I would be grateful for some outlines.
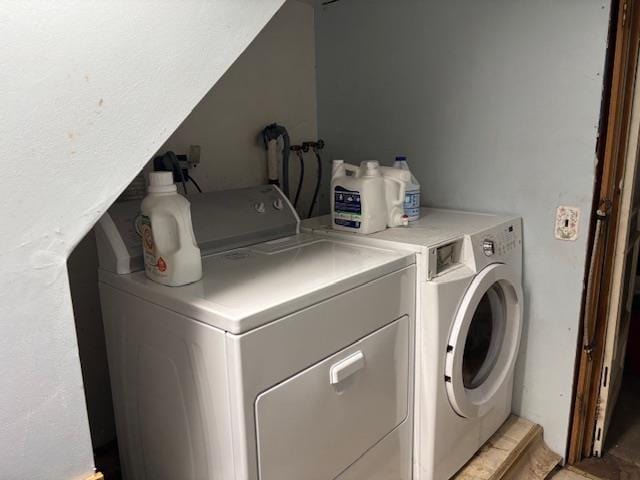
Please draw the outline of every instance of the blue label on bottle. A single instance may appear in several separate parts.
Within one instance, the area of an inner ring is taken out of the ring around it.
[[[414,219],[420,216],[420,190],[414,190],[412,191],[407,191],[405,196],[404,207],[404,211],[407,216]]]
[[[361,225],[362,213],[361,199],[360,192],[356,191],[348,190],[340,186],[336,186],[334,190],[334,221],[336,225],[344,226],[350,228],[359,229]]]

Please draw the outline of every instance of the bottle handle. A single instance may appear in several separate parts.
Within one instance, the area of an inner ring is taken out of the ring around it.
[[[178,248],[180,249],[186,245],[192,244],[195,237],[193,233],[193,228],[192,224],[190,208],[190,203],[184,211],[180,211],[178,215],[186,215],[187,217],[184,222],[189,228],[180,228],[179,225],[180,223],[177,217],[174,218],[178,232]]]
[[[343,165],[346,171],[350,172],[354,173],[353,174],[356,178],[360,176],[361,171],[359,166],[356,166],[348,163],[344,163]]]
[[[183,241],[181,229],[180,230],[178,220],[173,213],[163,212],[149,214],[153,236],[153,242],[160,251],[168,251],[166,252],[176,251],[180,249]],[[160,236],[158,232],[168,229],[170,229],[177,234],[174,235],[164,236]]]
[[[394,207],[398,207],[403,205],[405,200],[406,192],[406,183],[401,180],[391,176],[384,176],[385,182],[393,182],[399,184],[399,190],[397,198],[391,200],[391,205]]]

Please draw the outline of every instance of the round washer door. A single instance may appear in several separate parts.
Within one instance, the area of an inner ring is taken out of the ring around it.
[[[520,281],[509,267],[503,264],[492,264],[476,275],[464,296],[455,317],[448,344],[445,365],[445,382],[450,403],[456,412],[463,417],[472,418],[482,417],[492,406],[492,400],[496,393],[509,378],[516,360],[522,327],[522,292]]]

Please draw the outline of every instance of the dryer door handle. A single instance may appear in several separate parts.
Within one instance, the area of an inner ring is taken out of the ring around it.
[[[357,351],[344,359],[336,363],[330,367],[330,384],[334,385],[340,383],[357,372],[365,367],[365,358],[362,351]]]

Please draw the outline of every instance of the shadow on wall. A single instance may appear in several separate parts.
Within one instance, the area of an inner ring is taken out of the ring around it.
[[[116,438],[113,409],[102,318],[98,287],[98,261],[94,231],[92,229],[72,252],[67,263],[77,336],[92,442],[94,449],[104,446]]]

